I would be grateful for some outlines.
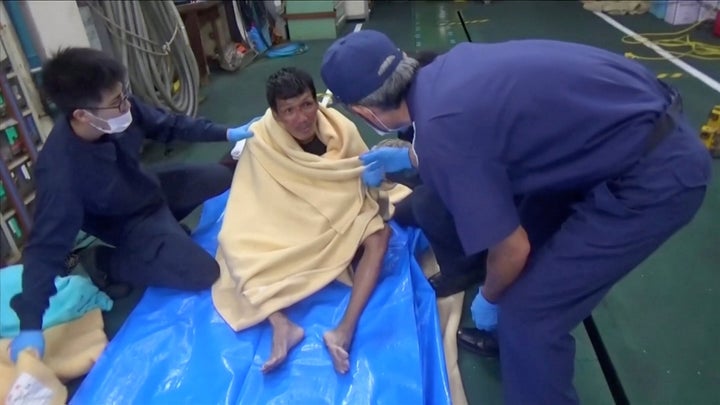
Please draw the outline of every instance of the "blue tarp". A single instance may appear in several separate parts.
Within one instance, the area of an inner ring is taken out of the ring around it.
[[[349,301],[350,289],[339,283],[334,283],[286,311],[289,318],[305,328],[305,338],[289,355],[284,365],[265,376],[259,369],[270,354],[272,331],[266,322],[239,333],[232,331],[214,309],[210,292],[189,293],[157,288],[149,289],[72,398],[71,404],[360,404],[450,404],[450,393],[434,293],[414,258],[417,249],[427,246],[417,230],[407,230],[392,224],[393,233],[379,283],[360,320],[350,355],[351,369],[346,375],[336,374],[321,335],[339,322]],[[226,193],[206,202],[194,239],[209,252],[215,252],[219,230],[227,197]]]

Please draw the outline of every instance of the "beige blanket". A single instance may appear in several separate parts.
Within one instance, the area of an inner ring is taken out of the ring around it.
[[[361,242],[382,226],[382,216],[392,210],[384,195],[378,196],[364,188],[359,178],[362,168],[356,157],[367,150],[354,124],[335,110],[321,107],[319,114],[319,137],[328,145],[328,151],[322,158],[305,153],[274,120],[270,111],[251,128],[256,135],[246,142],[237,166],[220,234],[217,258],[221,271],[220,279],[212,288],[213,301],[218,311],[234,330],[241,330],[262,321],[273,312],[287,307],[314,293],[336,279],[350,284],[347,268]],[[467,403],[457,364],[456,335],[462,311],[463,293],[437,300],[453,405],[463,405]],[[437,272],[439,267],[430,251],[420,260],[425,273],[428,277]],[[396,201],[410,193],[404,186],[397,186],[389,191],[389,201]]]
[[[269,108],[262,119],[250,126],[255,136],[248,140],[236,169],[218,242],[217,260],[221,271],[220,277],[211,290],[216,310],[235,331],[250,327],[264,320],[272,313],[288,307],[313,294],[336,279],[351,285],[348,268],[358,248],[369,235],[383,228],[384,224],[380,202],[388,197],[367,190],[360,178],[363,168],[358,156],[368,150],[354,124],[334,109],[320,107],[318,114],[318,136],[327,146],[327,151],[322,157],[306,153],[277,122]],[[398,185],[389,192],[391,201],[409,195],[409,189]],[[392,205],[382,204],[385,209],[392,210]]]
[[[20,353],[17,363],[13,364],[9,357],[9,346],[11,339],[0,340],[0,404],[65,404],[67,400],[67,390],[63,383],[86,374],[90,370],[105,348],[108,342],[103,329],[103,320],[100,308],[96,309],[73,321],[61,324],[43,331],[46,343],[45,357],[39,360],[35,352],[27,351]]]

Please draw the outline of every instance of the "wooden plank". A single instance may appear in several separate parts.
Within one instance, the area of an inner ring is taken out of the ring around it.
[[[29,68],[29,64],[22,49],[19,44],[20,43],[10,19],[4,7],[0,7],[0,38],[13,67],[13,72],[17,75],[19,83],[31,112],[38,131],[43,142],[45,141],[53,125],[53,120],[44,109],[39,93],[35,85]]]
[[[336,14],[334,10],[330,12],[315,12],[292,14],[284,14],[283,17],[287,20],[303,20],[326,19],[336,19]]]

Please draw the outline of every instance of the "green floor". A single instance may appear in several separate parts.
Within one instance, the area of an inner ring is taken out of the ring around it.
[[[720,297],[720,165],[719,160],[714,167],[715,179],[704,206],[694,221],[614,289],[595,312],[594,316],[631,403],[646,404],[720,404],[720,353],[716,347],[720,339],[720,318],[716,310]],[[443,50],[458,42],[465,41],[465,35],[455,13],[461,9],[474,42],[530,38],[545,38],[579,42],[607,48],[620,53],[629,51],[639,55],[656,56],[647,48],[622,44],[621,39],[625,35],[573,1],[501,1],[486,5],[478,1],[459,2],[377,1],[370,20],[362,28],[386,31],[404,50],[432,49]],[[319,91],[325,90],[319,75],[320,59],[330,41],[312,41],[308,53],[287,59],[260,60],[237,74],[214,73],[210,85],[202,91],[208,96],[200,109],[201,114],[222,123],[239,124],[265,111],[264,78],[282,65],[296,65],[313,73]],[[461,351],[459,362],[470,404],[491,404],[502,403],[498,360],[480,358]],[[720,104],[720,94],[667,61],[642,61],[659,74],[683,73],[680,77],[667,79],[682,91],[686,110],[693,124],[699,127],[706,119],[712,105]],[[584,404],[612,404],[611,396],[584,329],[574,332],[577,340],[576,385]],[[166,158],[181,161],[214,161],[227,152],[227,144],[184,145],[179,143]],[[679,30],[649,15],[615,17],[618,21],[637,32],[667,32]],[[106,314],[107,332],[113,336],[141,295],[138,291],[133,297],[118,302],[112,313]],[[687,61],[720,82],[720,62]],[[369,145],[379,139],[365,124],[354,118]],[[148,151],[149,160],[156,160],[163,156],[164,149],[155,147]],[[720,45],[720,40],[699,32],[692,37]],[[462,324],[471,325],[467,312]],[[355,28],[352,22],[344,30]]]

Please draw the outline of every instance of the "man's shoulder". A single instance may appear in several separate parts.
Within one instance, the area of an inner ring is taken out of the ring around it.
[[[73,174],[72,168],[77,161],[83,157],[71,148],[70,143],[73,135],[68,126],[63,128],[56,125],[51,131],[38,154],[37,160],[34,166],[34,175],[37,185],[46,184],[50,186],[61,186],[70,182],[72,177],[78,173]]]
[[[72,130],[67,122],[60,120],[56,121],[56,122],[42,145],[41,149],[38,153],[38,163],[49,160],[59,159],[64,160],[67,154],[66,152],[68,143],[68,141],[72,135]]]

